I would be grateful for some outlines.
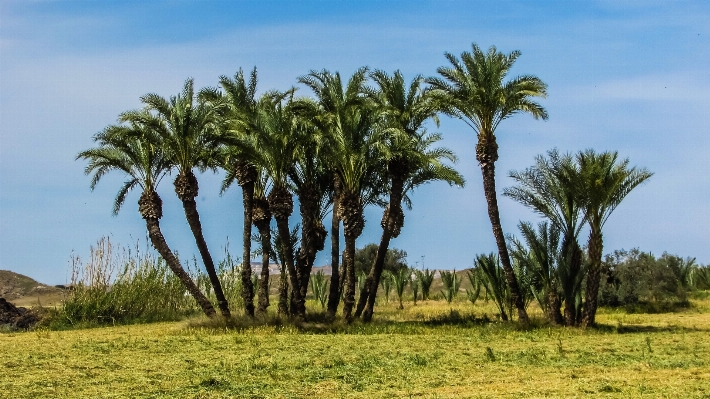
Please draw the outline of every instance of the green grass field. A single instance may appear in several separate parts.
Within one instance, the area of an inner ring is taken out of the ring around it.
[[[406,303],[403,311],[396,310],[396,300],[378,308],[373,325],[360,324],[327,326],[318,324],[245,327],[237,330],[212,327],[204,320],[59,331],[38,331],[0,334],[0,398],[103,398],[120,397],[143,398],[314,398],[327,397],[378,398],[404,397],[431,398],[545,397],[692,398],[710,397],[710,300],[702,300],[683,312],[651,315],[602,310],[598,317],[601,328],[586,330],[539,326],[523,331],[510,324],[477,322],[484,313],[494,314],[492,305],[457,302],[451,306],[442,301]]]

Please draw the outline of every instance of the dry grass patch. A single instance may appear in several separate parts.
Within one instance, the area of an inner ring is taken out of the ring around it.
[[[432,324],[423,322],[454,311],[481,317],[487,306],[429,301],[397,311],[396,304],[378,308],[374,325],[355,324],[311,332],[290,324],[250,326],[237,330],[218,328],[197,328],[199,321],[124,326],[67,331],[42,331],[0,334],[0,365],[5,371],[0,378],[0,397],[26,398],[39,397],[225,398],[230,397],[260,398],[339,397],[366,398],[414,397],[419,398],[452,398],[585,397],[591,395],[614,398],[657,397],[708,397],[710,393],[710,318],[706,302],[697,303],[688,312],[650,315],[627,315],[611,311],[601,313],[598,320],[606,326],[596,331],[540,326],[525,331],[499,322]]]

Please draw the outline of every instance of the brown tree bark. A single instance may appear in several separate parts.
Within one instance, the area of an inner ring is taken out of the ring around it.
[[[573,288],[574,282],[581,270],[582,252],[577,243],[575,238],[570,236],[571,237],[566,237],[562,247],[564,257],[569,257],[570,261],[569,281],[565,282],[565,285]],[[568,289],[564,294],[565,307],[564,308],[564,317],[566,326],[574,326],[578,324],[577,311],[575,304],[575,295],[573,289]]]
[[[406,163],[401,159],[396,159],[388,163],[388,171],[391,177],[392,184],[390,190],[390,196],[389,203],[384,213],[381,221],[381,225],[383,232],[375,261],[366,280],[357,305],[355,316],[359,318],[364,309],[363,321],[367,322],[371,321],[374,310],[376,296],[382,272],[384,268],[384,263],[391,239],[399,236],[404,222],[404,214],[401,206],[404,190],[404,183],[409,172]]]
[[[254,316],[254,302],[253,304],[254,290],[251,275],[251,239],[252,211],[254,187],[254,183],[250,182],[241,186],[242,188],[244,213],[243,236],[243,249],[241,274],[242,290],[242,297],[245,309],[245,313],[249,316]]]
[[[524,324],[529,324],[529,319],[522,298],[517,280],[513,269],[511,263],[500,219],[499,211],[495,186],[495,162],[498,158],[497,145],[495,141],[495,136],[491,135],[489,137],[479,136],[479,142],[476,149],[476,156],[481,168],[483,180],[484,192],[487,201],[489,218],[491,222],[494,235],[498,249],[500,260],[503,267],[510,290],[513,303],[517,310],[519,323]]]
[[[343,300],[343,317],[346,321],[350,322],[355,299],[355,287],[356,283],[354,261],[356,239],[360,236],[364,228],[365,221],[363,215],[363,210],[362,199],[358,193],[346,192],[340,199],[339,213],[343,221],[344,234],[345,238],[345,249],[343,253],[343,263],[345,271],[345,284]]]
[[[144,192],[139,199],[139,211],[146,222],[149,237],[153,246],[165,261],[169,267],[182,283],[190,294],[196,301],[206,315],[211,318],[216,316],[216,312],[213,306],[182,267],[179,261],[174,255],[170,249],[160,229],[159,219],[162,217],[162,201],[156,191]]]
[[[225,318],[230,318],[231,314],[228,303],[226,299],[212,258],[205,241],[195,199],[198,194],[199,188],[198,181],[192,172],[188,171],[187,173],[178,175],[174,183],[175,191],[182,203],[187,220],[194,237],[204,265],[212,286],[213,287],[220,311]]]
[[[562,315],[561,310],[561,301],[557,293],[551,291],[548,295],[548,315],[550,320],[553,324],[560,325],[565,325],[565,321]]]
[[[262,266],[260,275],[258,295],[258,303],[257,312],[261,313],[265,313],[270,304],[269,295],[269,280],[270,276],[269,269],[269,259],[271,240],[270,222],[272,217],[267,200],[263,198],[254,198],[253,205],[253,223],[257,228],[260,234],[262,250]]]
[[[339,266],[340,246],[339,247],[340,233],[340,219],[338,213],[340,198],[340,180],[336,173],[334,180],[334,187],[331,229],[331,275],[327,308],[327,316],[332,320],[335,316],[340,300],[340,292],[341,282]]]
[[[276,221],[280,239],[285,248],[285,262],[292,294],[293,298],[292,302],[296,309],[291,309],[292,314],[298,317],[305,317],[305,301],[301,294],[299,283],[298,275],[295,267],[289,226],[288,219],[293,209],[293,204],[291,194],[285,187],[273,187],[269,195],[269,207],[273,214]]]
[[[301,240],[296,260],[296,267],[298,274],[300,293],[301,297],[305,301],[313,265],[318,251],[323,250],[327,232],[318,217],[319,213],[318,191],[315,188],[308,185],[304,185],[298,189],[299,201],[299,209],[301,217]]]
[[[588,244],[588,250],[590,261],[589,271],[587,275],[586,297],[585,299],[584,314],[581,323],[583,327],[591,327],[595,325],[595,317],[598,304],[598,294],[601,275],[601,261],[603,249],[603,245],[601,229],[592,226],[591,229]]]
[[[343,253],[343,264],[345,271],[345,282],[343,300],[343,319],[347,321],[351,320],[352,309],[355,301],[355,290],[356,280],[354,266],[354,257],[356,237],[351,234],[349,235],[345,234],[345,249]]]

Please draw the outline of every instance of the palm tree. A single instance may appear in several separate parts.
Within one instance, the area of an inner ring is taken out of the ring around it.
[[[557,225],[544,221],[538,224],[537,231],[530,223],[522,222],[518,225],[524,242],[519,241],[514,237],[510,239],[511,245],[510,254],[521,271],[526,271],[531,277],[531,291],[540,304],[541,309],[545,312],[552,323],[564,326],[564,320],[560,311],[561,305],[561,300],[558,292],[560,288],[558,267],[560,263],[559,249],[561,232]]]
[[[577,154],[576,158],[579,174],[576,180],[578,197],[577,201],[582,205],[585,219],[589,225],[590,231],[588,246],[588,252],[590,264],[587,278],[584,313],[582,321],[583,326],[594,326],[595,318],[602,264],[603,240],[602,228],[612,213],[625,197],[636,187],[651,177],[652,173],[645,169],[629,168],[629,158],[619,161],[617,152],[607,152],[597,153],[593,150],[589,149]]]
[[[579,321],[576,316],[578,312],[576,300],[583,279],[582,258],[582,250],[577,240],[582,226],[582,205],[576,200],[579,195],[577,182],[578,171],[572,156],[568,154],[561,155],[557,150],[550,150],[546,159],[543,155],[537,155],[535,165],[522,171],[511,171],[509,176],[516,181],[517,185],[504,190],[504,195],[512,198],[550,220],[563,236],[558,273],[563,292],[565,304],[564,314],[566,326],[575,326]]]
[[[370,321],[374,310],[376,294],[390,241],[399,235],[404,223],[404,215],[402,204],[406,192],[417,186],[433,180],[445,180],[451,185],[464,186],[464,179],[454,169],[442,163],[442,159],[457,162],[456,156],[449,150],[444,148],[431,149],[431,145],[441,139],[440,135],[427,135],[423,125],[429,118],[438,122],[436,108],[429,94],[421,90],[422,77],[418,76],[407,86],[401,73],[397,70],[392,77],[383,71],[377,70],[370,75],[379,88],[368,91],[371,98],[381,113],[381,126],[388,146],[387,175],[389,182],[389,201],[383,214],[381,224],[383,231],[375,262],[366,280],[357,305],[355,317],[359,317],[364,309],[363,320]]]
[[[244,219],[243,228],[243,264],[241,270],[242,296],[246,314],[250,316],[254,316],[254,289],[251,277],[251,239],[254,189],[258,174],[256,166],[249,161],[250,153],[255,147],[253,143],[254,124],[257,113],[258,103],[256,97],[257,71],[254,67],[248,82],[241,68],[232,79],[226,76],[220,76],[220,83],[223,93],[215,93],[209,97],[219,105],[222,121],[223,136],[222,141],[227,145],[224,151],[222,165],[227,173],[221,191],[225,191],[235,180],[242,190]]]
[[[175,192],[183,205],[185,215],[192,232],[215,294],[222,315],[227,318],[231,317],[229,306],[224,294],[213,260],[205,240],[195,199],[198,194],[199,186],[193,169],[197,168],[202,171],[209,169],[216,170],[218,162],[218,148],[216,137],[218,133],[217,116],[215,109],[202,101],[196,102],[193,79],[188,79],[184,85],[182,93],[167,100],[159,95],[151,93],[140,98],[148,112],[135,111],[124,114],[122,118],[136,118],[147,115],[151,117],[145,121],[161,138],[161,144],[171,166],[176,168],[178,173],[174,181]]]
[[[532,100],[533,97],[546,97],[546,84],[536,76],[528,75],[520,76],[504,82],[507,75],[516,60],[520,55],[520,51],[514,51],[507,55],[499,52],[492,45],[486,54],[477,45],[472,44],[472,53],[463,52],[460,59],[449,53],[445,53],[447,60],[451,63],[451,67],[441,67],[436,70],[443,78],[434,77],[427,79],[433,90],[433,94],[439,101],[442,111],[467,123],[477,135],[476,158],[482,170],[484,192],[488,207],[488,212],[499,253],[514,304],[518,312],[519,321],[524,324],[529,321],[511,263],[500,220],[495,187],[495,163],[498,158],[498,148],[495,132],[501,122],[519,112],[529,113],[536,119],[547,119],[548,115],[542,106]]]
[[[295,163],[289,172],[289,177],[298,198],[301,221],[301,237],[296,259],[296,267],[300,284],[301,297],[306,298],[311,272],[317,253],[323,249],[327,233],[323,221],[329,206],[333,199],[333,176],[324,156],[324,140],[323,133],[317,128],[317,124],[313,123],[298,112],[295,117],[299,128],[293,131],[298,135],[293,138],[298,140],[300,149],[296,158]],[[303,99],[294,103],[294,111],[301,111],[305,108],[318,108],[315,104],[305,104]]]
[[[345,239],[345,249],[343,253],[343,262],[345,273],[345,282],[343,316],[346,320],[350,320],[355,298],[355,280],[354,259],[356,238],[360,236],[364,227],[364,198],[368,196],[367,192],[378,164],[375,160],[379,157],[381,148],[373,131],[374,117],[364,94],[368,68],[361,68],[353,74],[346,86],[343,86],[339,73],[331,73],[325,69],[319,72],[311,71],[308,75],[298,78],[299,82],[307,86],[314,92],[318,106],[316,123],[328,136],[329,159],[338,177],[337,216],[342,220]],[[334,316],[338,298],[333,298],[334,287],[339,286],[339,281],[332,279],[328,311],[330,317]],[[333,266],[333,277],[337,275]],[[333,235],[332,240],[337,241],[337,237]],[[331,301],[336,305],[331,307]]]
[[[257,311],[264,314],[270,304],[269,297],[269,278],[270,274],[269,267],[269,259],[272,252],[271,245],[271,229],[270,227],[272,216],[267,198],[268,192],[268,177],[263,168],[258,168],[258,176],[255,186],[252,211],[252,218],[254,226],[258,228],[261,245],[262,267],[259,280],[258,303]]]
[[[153,130],[140,122],[144,117],[137,120],[126,120],[127,125],[111,125],[93,137],[100,146],[79,153],[76,158],[90,161],[85,170],[86,175],[93,173],[91,184],[92,191],[104,175],[113,170],[123,171],[129,178],[122,186],[114,202],[113,213],[117,214],[124,202],[128,193],[134,188],[139,187],[143,190],[138,202],[141,215],[146,222],[147,229],[153,246],[190,293],[207,316],[214,317],[216,313],[213,306],[182,267],[179,261],[170,249],[161,231],[159,221],[162,216],[162,201],[155,189],[170,168],[170,164],[159,143],[159,139]]]
[[[298,130],[303,128],[290,107],[291,98],[286,98],[293,91],[285,93],[271,92],[266,94],[260,99],[254,126],[256,147],[252,153],[252,163],[262,168],[271,181],[271,190],[267,197],[269,209],[276,221],[279,238],[286,248],[293,247],[289,225],[289,218],[293,211],[293,196],[290,190],[290,184],[288,176],[294,164],[301,146]],[[293,251],[285,251],[284,262],[288,271],[293,298],[294,308],[291,312],[298,317],[305,317],[305,299],[300,286],[299,274],[296,268]]]

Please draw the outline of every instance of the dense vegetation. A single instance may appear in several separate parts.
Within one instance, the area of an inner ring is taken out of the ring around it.
[[[207,317],[216,317],[215,306],[226,320],[239,307],[248,318],[267,313],[272,295],[278,296],[277,313],[302,322],[309,319],[305,300],[313,297],[332,323],[342,301],[342,319],[371,321],[379,290],[384,291],[386,303],[393,288],[401,308],[407,291],[415,302],[439,294],[451,304],[463,289],[469,302],[494,300],[499,318],[529,324],[528,306],[535,301],[553,325],[594,326],[598,306],[666,300],[671,290],[677,302],[687,302],[687,293],[703,284],[706,269],[685,261],[651,269],[652,281],[675,278],[661,288],[622,282],[635,272],[629,260],[610,266],[603,258],[603,226],[624,197],[653,175],[646,169],[632,167],[615,152],[596,152],[590,149],[563,155],[554,150],[539,156],[529,169],[509,172],[516,184],[503,192],[548,219],[537,226],[521,221],[519,239],[502,231],[496,194],[495,163],[499,157],[496,131],[502,121],[522,112],[545,121],[548,112],[534,100],[547,96],[547,85],[534,75],[507,77],[520,52],[505,54],[492,47],[485,51],[473,44],[471,52],[463,52],[460,57],[446,53],[447,65],[438,69],[436,78],[417,76],[408,84],[398,70],[393,73],[362,67],[345,81],[338,72],[312,71],[297,80],[312,96],[301,96],[298,89],[270,90],[258,96],[256,67],[247,77],[241,69],[232,77],[220,76],[219,86],[195,90],[189,78],[180,94],[166,99],[151,93],[140,98],[145,108],[120,113],[118,123],[95,135],[96,147],[82,152],[76,157],[89,162],[85,172],[92,175],[91,188],[109,171],[117,170],[129,176],[113,203],[117,213],[132,189],[140,188],[139,209],[160,260],[130,262],[116,280],[117,288],[128,277],[136,279],[148,272],[142,264],[155,264],[156,280],[169,287],[181,286]],[[464,179],[452,166],[458,158],[451,150],[436,146],[442,135],[426,131],[427,122],[438,125],[440,114],[459,119],[468,125],[479,140],[473,152],[481,168],[483,186],[497,252],[477,255],[474,268],[464,273],[440,271],[442,290],[431,291],[434,272],[408,269],[401,253],[388,248],[404,226],[404,207],[411,207],[414,188],[436,180],[463,187]],[[229,268],[215,261],[205,240],[195,199],[199,191],[197,172],[224,170],[223,192],[236,183],[242,190],[244,219],[241,264],[228,257]],[[189,272],[161,233],[162,200],[155,189],[167,175],[175,176],[174,187],[199,250],[201,263]],[[364,208],[373,205],[383,207],[380,242],[356,251],[355,242],[365,229]],[[311,278],[316,254],[323,249],[328,232],[331,236],[332,275]],[[272,293],[268,268],[270,260],[279,263],[281,272],[276,293]],[[254,252],[262,255],[262,272],[253,275],[249,262]],[[590,231],[586,246],[580,243],[579,234],[586,227]],[[93,280],[84,280],[82,287],[98,286]],[[296,210],[300,221],[295,227],[291,217]],[[340,235],[345,243],[340,264]],[[325,227],[327,213],[331,214],[330,230]],[[124,312],[131,306],[116,306]]]

